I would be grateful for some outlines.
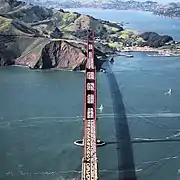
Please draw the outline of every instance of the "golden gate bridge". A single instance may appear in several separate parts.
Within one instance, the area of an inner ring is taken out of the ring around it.
[[[105,143],[101,141],[96,139],[96,123],[97,119],[96,112],[97,99],[96,88],[96,69],[94,61],[94,32],[89,30],[88,32],[87,39],[87,60],[85,70],[85,77],[84,98],[84,128],[84,136],[82,141],[75,141],[75,144],[84,146],[84,152],[82,160],[82,172],[81,179],[84,180],[97,180],[98,178],[98,162],[96,150],[96,145],[105,145]]]

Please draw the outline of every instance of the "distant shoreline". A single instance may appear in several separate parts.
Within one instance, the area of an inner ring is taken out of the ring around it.
[[[147,11],[132,9],[118,9],[114,8],[108,9],[108,8],[106,9],[98,7],[97,8],[95,7],[81,7],[83,8],[77,7],[73,7],[71,8],[63,8],[64,11],[66,11],[80,9],[89,9],[93,10],[112,11],[116,10],[117,11],[128,11],[132,12],[147,13],[152,14],[152,15],[166,18],[175,19],[180,19],[180,17],[172,16],[167,16],[163,15],[155,14],[151,11]],[[59,9],[58,7],[57,10]]]
[[[177,54],[168,49],[167,50],[165,49],[160,49],[144,46],[146,47],[124,47],[124,49],[120,51],[125,52],[152,52],[165,54],[169,54],[171,56],[180,56],[180,53],[177,53]]]
[[[121,1],[123,2],[116,2],[116,4],[112,3],[106,3],[108,2],[107,0],[105,4],[100,2],[99,3],[98,5],[90,4],[92,3],[82,4],[82,3],[78,5],[76,4],[70,6],[63,3],[60,4],[60,7],[64,9],[78,9],[82,8],[87,9],[91,9],[108,10],[127,11],[138,11],[151,13],[156,16],[160,16],[172,18],[176,18],[180,19],[180,11],[179,9],[177,14],[176,10],[174,10],[172,12],[171,8],[173,7],[169,7],[167,6],[171,3],[160,3],[157,1],[146,1],[144,2],[134,1],[128,4],[129,0],[128,2]],[[178,7],[179,8],[178,2],[174,2],[174,8]],[[163,7],[163,12],[162,10]],[[138,3],[140,4],[137,4]]]

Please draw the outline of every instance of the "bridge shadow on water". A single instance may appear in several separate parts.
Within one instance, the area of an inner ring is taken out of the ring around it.
[[[113,105],[113,110],[115,115],[114,119],[115,127],[116,138],[118,163],[118,180],[137,180],[135,171],[135,167],[133,153],[132,145],[127,119],[125,111],[125,107],[122,99],[122,95],[119,88],[116,78],[113,72],[111,72],[106,74],[107,76],[108,81]]]
[[[149,139],[145,140],[147,139],[144,139],[140,140],[133,140],[130,142],[134,144],[139,143],[155,143],[170,142],[180,142],[180,139],[151,139],[147,140]],[[119,143],[118,142],[114,141],[106,141],[106,145],[115,144]]]

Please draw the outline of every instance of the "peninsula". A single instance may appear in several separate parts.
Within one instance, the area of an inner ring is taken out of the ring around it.
[[[84,46],[80,43],[86,39],[86,33],[88,29],[93,29],[95,33],[95,61],[98,71],[103,63],[102,59],[106,58],[108,54],[115,54],[124,51],[155,51],[163,53],[168,53],[172,55],[180,55],[180,47],[179,43],[174,41],[172,37],[167,35],[162,36],[154,32],[146,32],[142,34],[138,34],[136,30],[125,30],[120,24],[98,19],[88,15],[83,15],[76,12],[69,12],[61,9],[57,10],[50,8],[50,9],[36,5],[28,4],[24,2],[13,0],[2,0],[0,3],[0,66],[9,65],[19,65],[37,69],[47,69],[51,68],[73,70],[83,70],[86,62],[86,51]]]

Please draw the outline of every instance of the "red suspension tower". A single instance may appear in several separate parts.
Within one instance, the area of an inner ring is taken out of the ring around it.
[[[96,89],[96,70],[94,58],[94,32],[89,30],[88,32],[87,45],[87,61],[85,71],[85,77],[84,98],[84,136],[83,140],[79,141],[75,141],[75,144],[78,145],[84,146],[84,154],[82,160],[82,172],[81,179],[84,180],[97,180],[98,178],[98,163],[96,151],[96,147],[97,145],[101,146],[106,144],[102,141],[98,140],[96,140],[96,122],[97,118],[96,111],[97,100]]]

